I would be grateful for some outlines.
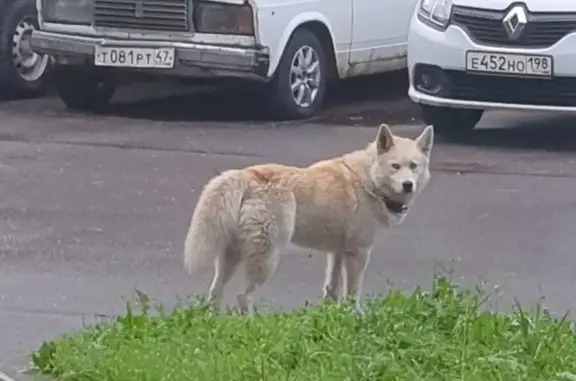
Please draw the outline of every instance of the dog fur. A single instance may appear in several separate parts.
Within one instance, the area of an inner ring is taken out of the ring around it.
[[[411,204],[426,186],[430,178],[429,163],[434,138],[433,127],[428,125],[415,140],[394,135],[387,125],[383,124],[378,128],[377,137],[364,148],[330,159],[317,162],[307,167],[299,167],[270,163],[225,171],[208,182],[201,193],[192,216],[184,248],[184,263],[187,271],[192,274],[201,266],[214,262],[215,274],[209,290],[209,297],[218,309],[221,305],[225,286],[242,264],[244,272],[245,286],[236,298],[241,311],[248,311],[248,296],[266,282],[275,272],[279,264],[281,250],[289,243],[327,253],[327,263],[322,297],[338,300],[338,295],[356,298],[357,307],[361,309],[359,298],[364,276],[376,237],[382,229],[402,222]]]

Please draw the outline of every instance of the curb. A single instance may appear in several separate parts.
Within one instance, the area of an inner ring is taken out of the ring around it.
[[[0,381],[17,381],[3,372],[1,371],[0,371]]]
[[[44,381],[53,380],[53,378],[47,376],[36,372],[31,369],[31,364],[27,355],[19,355],[6,362],[0,363],[0,381]]]
[[[0,370],[0,381],[53,381],[54,379],[49,376],[42,374],[38,374],[28,370],[24,369],[11,376]]]

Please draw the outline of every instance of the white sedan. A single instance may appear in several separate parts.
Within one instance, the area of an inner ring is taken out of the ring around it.
[[[459,134],[471,131],[479,121],[486,109],[538,110],[576,112],[576,0],[526,0],[522,2],[510,0],[421,0],[412,17],[408,40],[408,64],[410,80],[409,97],[421,106],[421,113],[425,122],[434,125],[437,132],[448,134]]]

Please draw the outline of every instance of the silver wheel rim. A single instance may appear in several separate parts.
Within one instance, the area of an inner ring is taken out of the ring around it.
[[[12,49],[13,63],[20,77],[26,81],[31,82],[38,80],[44,73],[47,67],[50,57],[49,55],[41,55],[33,51],[31,47],[31,39],[32,33],[35,28],[34,24],[25,19],[19,22],[15,30],[12,41]]]
[[[317,53],[312,47],[305,45],[300,48],[293,57],[290,70],[290,88],[293,99],[296,105],[303,108],[310,107],[313,103],[317,96],[321,78],[320,61]]]

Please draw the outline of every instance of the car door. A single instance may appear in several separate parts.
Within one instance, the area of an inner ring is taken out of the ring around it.
[[[415,6],[418,0],[353,0],[351,51],[349,57],[352,75],[376,73],[382,71],[398,69],[405,66],[407,38],[410,21]]]

